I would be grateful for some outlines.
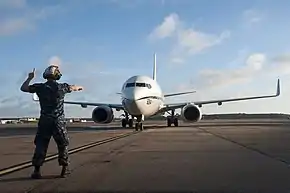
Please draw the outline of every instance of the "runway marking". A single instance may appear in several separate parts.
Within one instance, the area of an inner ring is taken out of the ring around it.
[[[223,139],[230,142],[245,148],[249,150],[253,151],[269,158],[287,165],[289,167],[290,167],[290,163],[288,161],[278,157],[276,157],[260,150],[246,145],[233,140],[229,138],[222,135],[211,132],[205,129],[203,129],[198,127],[196,127],[200,130],[215,136],[221,139]]]
[[[115,141],[122,138],[128,137],[135,134],[141,132],[139,131],[132,131],[134,132],[127,133],[112,137],[102,140],[94,142],[71,149],[71,150],[67,153],[72,154],[91,148],[97,146],[114,141]],[[8,167],[0,170],[0,176],[2,176],[27,168],[32,166],[32,162],[31,161],[27,161],[25,162]],[[48,156],[45,158],[45,162],[47,162],[55,159],[58,158],[58,154],[55,154]]]

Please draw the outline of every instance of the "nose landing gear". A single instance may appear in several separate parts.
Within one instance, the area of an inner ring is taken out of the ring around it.
[[[140,130],[140,131],[144,130],[143,124],[142,121],[142,116],[138,116],[137,118],[137,122],[135,124],[135,129],[136,131]]]
[[[122,126],[124,129],[125,127],[126,129],[127,123],[129,127],[132,128],[133,126],[134,121],[133,120],[133,115],[132,118],[129,119],[129,116],[127,112],[125,112],[125,118],[122,119]],[[140,130],[140,131],[144,130],[143,124],[142,122],[143,118],[144,117],[140,116],[135,117],[137,118],[137,120],[135,124],[135,129],[136,131]]]

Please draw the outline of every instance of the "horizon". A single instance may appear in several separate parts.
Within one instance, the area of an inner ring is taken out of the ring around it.
[[[290,115],[290,114],[280,113],[217,113],[213,114],[203,114],[203,116],[221,115],[241,115],[239,114],[246,115]],[[19,119],[30,118],[34,118],[38,119],[40,117],[0,117],[0,120],[12,118],[10,119]],[[79,119],[83,118],[84,119],[93,119],[89,116],[90,117],[70,117],[66,116],[66,119],[70,119],[74,118]],[[121,119],[121,117],[114,117],[114,119]],[[163,116],[161,115],[156,115],[157,117],[159,116]],[[154,115],[153,117],[155,117]]]

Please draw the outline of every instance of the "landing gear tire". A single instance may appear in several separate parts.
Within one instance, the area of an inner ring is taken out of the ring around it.
[[[170,114],[172,114],[167,117],[167,126],[170,127],[171,127],[171,126],[173,123],[175,127],[178,127],[179,123],[178,125],[178,117],[175,116],[175,110],[172,110]]]
[[[128,122],[129,127],[132,128],[133,126],[133,119],[129,119]]]
[[[139,122],[140,123],[136,123],[135,125],[135,129],[136,131],[140,130],[140,131],[144,130],[143,124]]]
[[[173,121],[174,126],[177,127],[178,127],[179,123],[178,125],[178,118],[175,117]]]
[[[178,119],[177,117],[167,117],[167,126],[170,127],[171,127],[172,123],[175,127],[178,127],[179,124]]]
[[[127,124],[127,120],[126,119],[122,119],[122,127],[125,128]]]
[[[170,127],[171,125],[171,119],[169,118],[167,118],[167,126]]]
[[[125,127],[126,129],[127,123],[129,127],[132,128],[133,126],[133,119],[127,119],[129,120],[125,119],[122,119],[122,126],[124,129]]]

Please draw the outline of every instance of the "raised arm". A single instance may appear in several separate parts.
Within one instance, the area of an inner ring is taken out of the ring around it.
[[[35,74],[35,67],[32,72],[29,73],[27,78],[23,83],[21,86],[20,90],[24,92],[31,92],[30,85],[31,80],[34,78]]]
[[[79,91],[83,90],[83,87],[74,85],[71,85],[67,83],[61,83],[61,87],[63,91],[65,94],[70,93],[73,91]]]

